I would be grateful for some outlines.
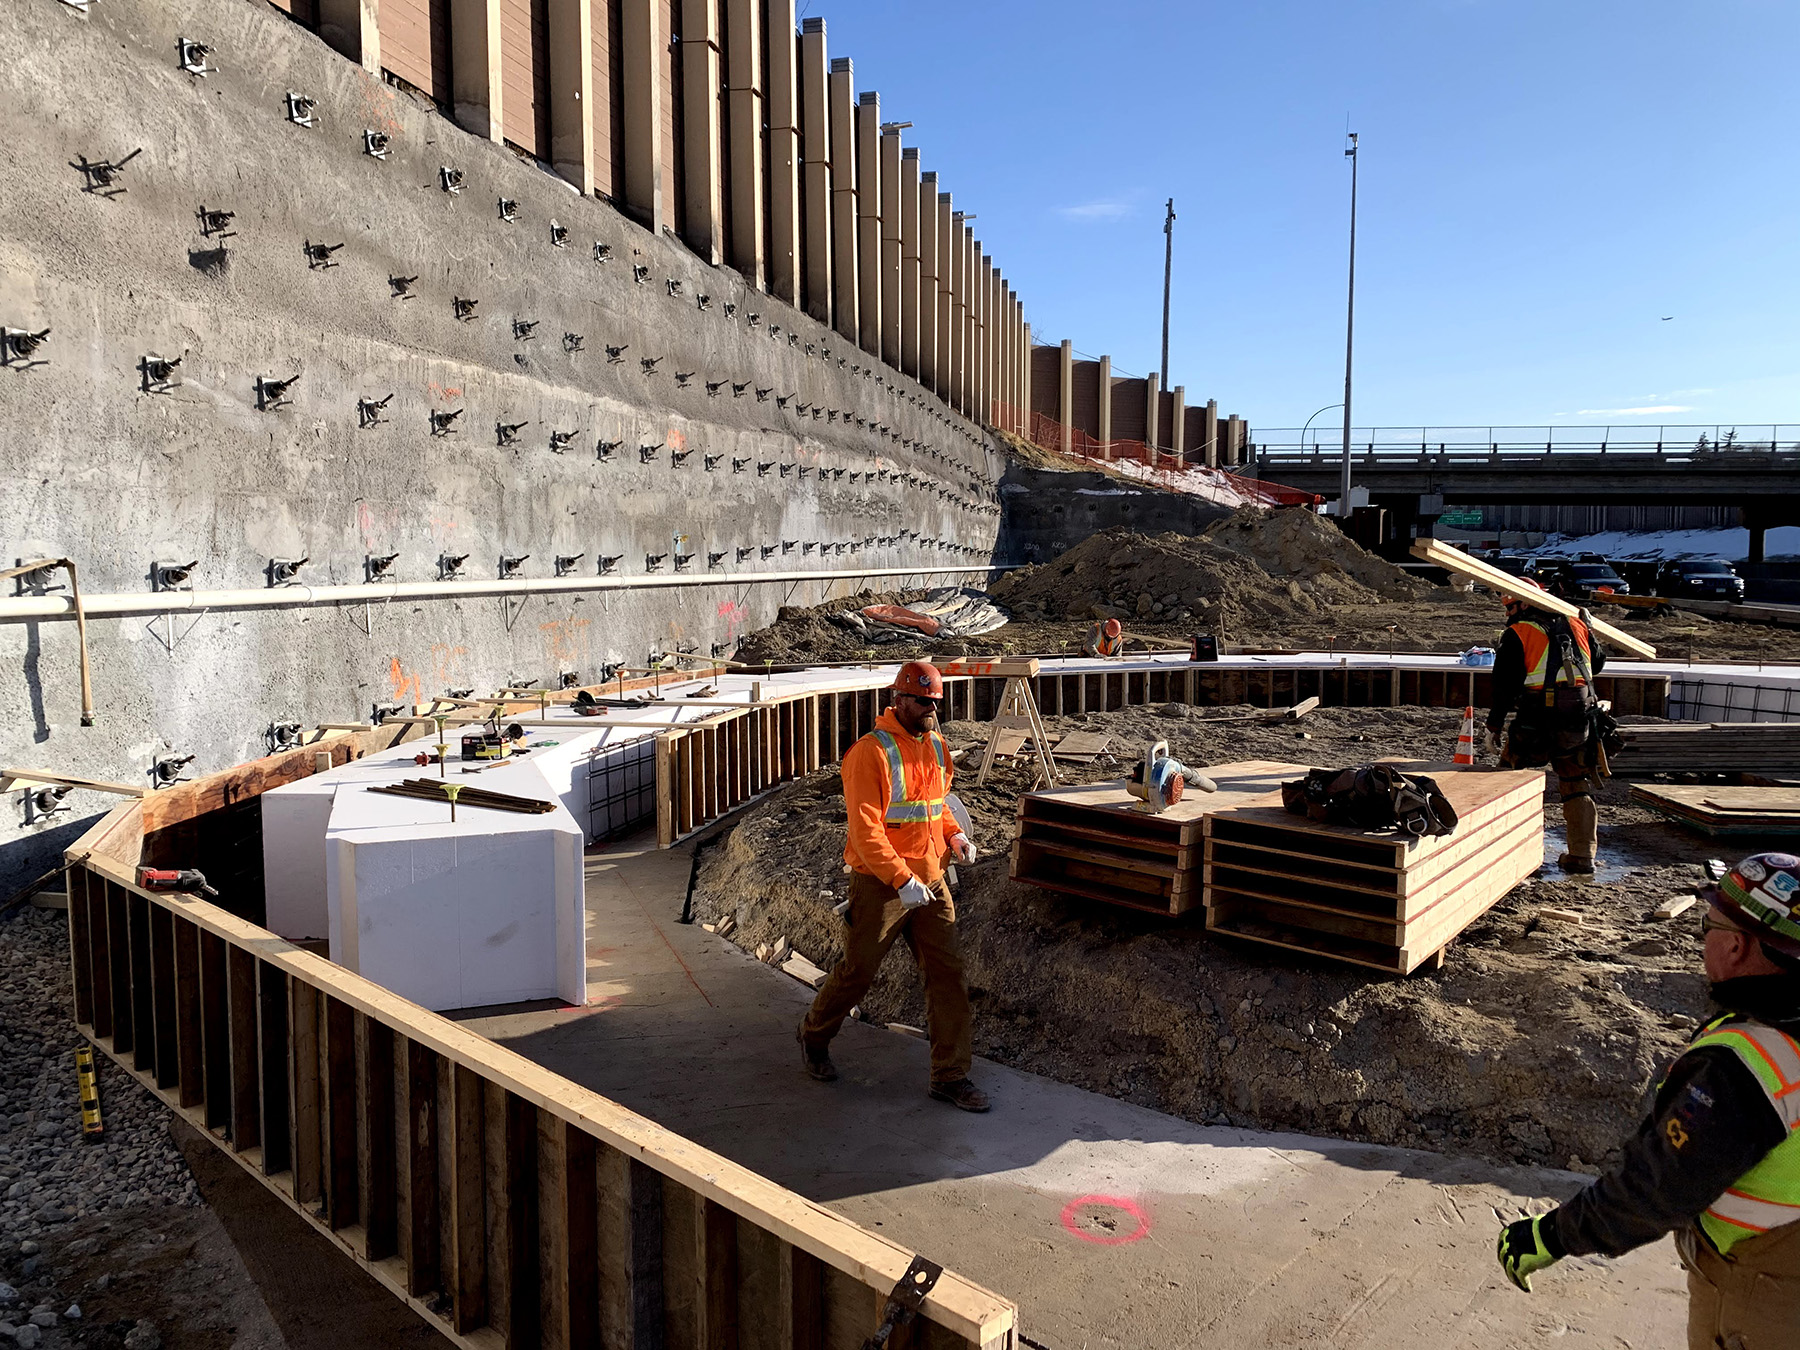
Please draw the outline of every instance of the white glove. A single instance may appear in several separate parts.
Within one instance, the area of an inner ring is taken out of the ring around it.
[[[1485,731],[1484,738],[1484,746],[1487,751],[1497,756],[1503,752],[1502,743],[1494,731],[1490,728]]]
[[[922,907],[929,904],[936,898],[932,891],[915,877],[911,877],[899,888],[898,895],[903,908],[910,910]]]
[[[974,862],[978,853],[975,846],[964,833],[959,832],[950,839],[950,848],[957,861],[966,865]]]

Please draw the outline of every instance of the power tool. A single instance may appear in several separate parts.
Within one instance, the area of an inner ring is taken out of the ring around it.
[[[1143,803],[1141,809],[1149,813],[1160,814],[1181,801],[1185,789],[1190,786],[1201,792],[1217,791],[1216,783],[1188,768],[1170,756],[1168,742],[1159,740],[1146,750],[1143,761],[1133,769],[1125,784],[1128,793]]]
[[[153,891],[177,891],[194,892],[217,898],[218,892],[208,884],[202,872],[196,869],[165,869],[140,866],[137,872],[137,884],[143,889]]]

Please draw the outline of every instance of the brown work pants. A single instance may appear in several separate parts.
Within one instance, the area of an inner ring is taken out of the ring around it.
[[[1721,1255],[1693,1226],[1676,1233],[1677,1250],[1687,1271],[1690,1297],[1688,1335],[1689,1350],[1792,1350],[1800,1345],[1800,1221],[1736,1243],[1728,1255]]]
[[[933,903],[910,911],[901,906],[896,889],[869,875],[854,872],[849,889],[850,904],[844,954],[819,991],[801,1029],[802,1040],[814,1049],[825,1045],[836,1035],[849,1012],[866,994],[895,939],[904,937],[918,964],[924,984],[933,1083],[952,1083],[968,1077],[972,1059],[972,1015],[966,990],[952,895],[943,879],[928,884],[938,897]]]

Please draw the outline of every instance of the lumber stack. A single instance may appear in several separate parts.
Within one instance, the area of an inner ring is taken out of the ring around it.
[[[1800,787],[1661,786],[1633,785],[1630,799],[1711,837],[1747,835],[1800,835]]]
[[[1182,801],[1161,814],[1148,813],[1119,781],[1023,794],[1019,801],[1011,870],[1012,879],[1044,888],[1159,914],[1179,915],[1202,904],[1200,868],[1205,815],[1226,804],[1278,794],[1280,782],[1306,772],[1303,765],[1248,760],[1205,770],[1218,785],[1216,794],[1189,792]]]
[[[1203,832],[1205,905],[1208,930],[1402,974],[1439,958],[1444,947],[1521,880],[1535,872],[1543,862],[1543,774],[1537,770],[1457,771],[1446,766],[1406,765],[1433,776],[1458,813],[1459,824],[1452,835],[1409,841],[1394,834],[1314,822],[1283,809],[1278,791],[1207,815]]]
[[[1620,727],[1626,747],[1610,759],[1611,770],[1619,776],[1645,776],[1661,773],[1755,773],[1780,776],[1800,773],[1800,722],[1723,722],[1702,724],[1632,725]]]

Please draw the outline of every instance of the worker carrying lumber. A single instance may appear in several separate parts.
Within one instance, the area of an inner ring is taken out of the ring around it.
[[[1088,656],[1103,657],[1114,657],[1122,653],[1124,642],[1122,626],[1116,618],[1109,618],[1091,625],[1083,650]]]
[[[1532,1275],[1565,1256],[1599,1253],[1616,1257],[1672,1232],[1688,1276],[1690,1349],[1792,1347],[1800,1342],[1800,924],[1791,912],[1800,902],[1800,859],[1783,852],[1746,857],[1698,895],[1711,906],[1704,921],[1704,967],[1719,1015],[1703,1026],[1657,1087],[1651,1114],[1623,1147],[1620,1162],[1575,1197],[1547,1214],[1520,1219],[1502,1229],[1498,1244],[1499,1261],[1513,1284],[1530,1293]]]
[[[813,1079],[827,1083],[838,1077],[827,1050],[851,1009],[865,996],[895,939],[903,936],[919,966],[924,985],[931,1060],[929,1095],[969,1111],[988,1111],[989,1098],[971,1083],[972,1021],[952,895],[944,879],[945,854],[964,864],[973,863],[977,850],[946,805],[954,768],[936,722],[944,688],[941,672],[925,661],[910,661],[901,666],[892,687],[892,704],[844,756],[841,767],[849,823],[844,859],[851,869],[844,955],[831,972],[798,1030],[804,1066]]]
[[[1532,606],[1529,596],[1544,587],[1530,578],[1518,578],[1516,592],[1500,596],[1509,622],[1497,651],[1492,676],[1492,705],[1486,719],[1486,747],[1507,766],[1518,768],[1551,765],[1556,775],[1567,841],[1558,866],[1571,873],[1593,874],[1597,849],[1597,809],[1592,795],[1605,771],[1593,678],[1605,668],[1605,654],[1585,623],[1585,616],[1569,618]],[[1509,711],[1515,713],[1511,729],[1500,739]]]

